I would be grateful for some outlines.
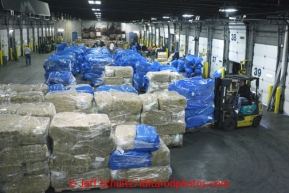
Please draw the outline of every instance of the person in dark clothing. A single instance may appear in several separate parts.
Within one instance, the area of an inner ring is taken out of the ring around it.
[[[238,100],[237,107],[240,112],[241,108],[241,103],[244,102],[248,102],[250,99],[250,89],[248,85],[247,86],[245,80],[241,80],[240,83],[240,87],[238,91]]]
[[[137,43],[136,46],[137,52],[141,54],[141,47],[139,43]]]
[[[177,59],[178,61],[179,57],[179,52],[175,52],[172,59],[173,60]]]

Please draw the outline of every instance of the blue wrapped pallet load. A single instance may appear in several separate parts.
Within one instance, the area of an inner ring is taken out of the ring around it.
[[[64,86],[76,84],[76,80],[72,73],[67,71],[61,72],[55,72],[55,71],[50,73],[48,78],[46,82],[46,84],[50,86],[50,85],[59,84],[63,84]]]
[[[65,58],[61,58],[55,55],[45,60],[43,66],[45,70],[45,76],[46,80],[48,78],[50,73],[53,72],[62,72],[66,71],[71,72],[73,67],[72,65],[71,59]]]
[[[201,76],[202,74],[202,67],[203,67],[202,63],[203,59],[194,55],[188,54],[185,58],[185,62],[184,66],[185,70],[184,76],[188,77]]]
[[[125,85],[116,86],[112,85],[107,85],[103,86],[99,86],[96,90],[96,92],[105,91],[107,92],[112,91],[125,92],[129,92],[133,93],[138,94],[137,90],[134,87]]]
[[[152,180],[167,181],[171,175],[170,160],[170,152],[166,145],[161,141],[154,127],[142,124],[138,124],[136,125],[118,125],[115,130],[114,135],[114,140],[117,146],[116,150],[111,154],[109,162],[109,166],[111,170],[111,175],[114,180],[141,180],[139,179],[148,180]]]
[[[79,93],[88,93],[92,95],[93,97],[94,95],[94,88],[91,86],[87,84],[81,84],[77,85],[70,85],[65,88],[66,90],[70,90],[74,89]]]
[[[214,114],[214,80],[210,79],[204,79],[198,76],[199,77],[194,77],[189,79],[181,80],[174,82],[169,86],[169,90],[178,92],[181,95],[185,96],[187,100],[187,106],[185,109],[185,114],[186,128],[188,129],[196,127],[201,126],[209,122],[214,122],[213,112]]]
[[[105,48],[92,48],[94,49],[90,49],[86,52],[89,53],[84,57],[84,61],[82,78],[85,80],[89,80],[91,81],[91,85],[98,86],[102,85],[103,83],[103,75],[105,68],[105,66],[110,66],[114,64],[114,60],[110,57],[110,54],[106,51],[110,52]]]

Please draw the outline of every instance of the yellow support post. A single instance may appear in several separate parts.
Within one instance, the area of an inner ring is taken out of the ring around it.
[[[32,44],[33,43],[29,42],[29,47],[32,51]]]
[[[0,65],[3,65],[3,60],[2,49],[0,52]]]
[[[274,109],[274,114],[278,114],[279,112],[280,101],[281,91],[281,87],[278,87],[276,90],[275,104]]]
[[[268,90],[268,94],[267,105],[269,105],[269,103],[272,91],[273,87],[273,85],[269,85]]]
[[[222,78],[226,77],[225,76],[225,68],[222,68]]]
[[[166,48],[166,53],[168,58],[168,48]]]
[[[208,71],[208,62],[204,62],[203,65],[203,78],[207,79],[209,75],[207,74],[209,74]]]
[[[12,51],[13,53],[12,48],[8,49],[10,50],[9,54],[11,62],[13,60],[12,55]]]

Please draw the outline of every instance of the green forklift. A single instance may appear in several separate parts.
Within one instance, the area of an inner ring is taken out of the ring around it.
[[[262,118],[263,106],[262,102],[258,101],[260,97],[258,93],[259,83],[259,78],[250,76],[242,75],[228,75],[223,78],[215,78],[215,97],[214,101],[215,105],[215,109],[214,113],[215,119],[215,126],[226,131],[232,131],[237,128],[250,126],[257,127],[259,126]],[[247,103],[242,103],[240,111],[236,111],[238,98],[239,82],[243,79],[250,88],[254,82],[256,90],[253,93],[251,90],[250,98]]]

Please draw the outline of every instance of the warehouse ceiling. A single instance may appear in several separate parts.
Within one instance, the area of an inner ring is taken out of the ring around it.
[[[289,0],[234,0],[236,1],[228,0],[101,0],[101,4],[89,4],[87,0],[42,0],[43,2],[47,2],[49,5],[51,13],[53,13],[56,18],[61,18],[61,14],[65,18],[88,20],[97,20],[96,15],[92,9],[100,9],[101,16],[100,17],[102,21],[126,22],[141,21],[150,21],[152,17],[158,20],[163,20],[163,16],[169,16],[171,20],[179,20],[177,21],[186,20],[181,16],[184,14],[190,14],[194,15],[192,19],[194,20],[199,18],[200,20],[223,19],[233,17],[251,19],[285,18],[289,18],[288,14],[289,12]],[[239,11],[228,13],[220,12],[220,8],[228,8],[231,7],[236,9]]]

